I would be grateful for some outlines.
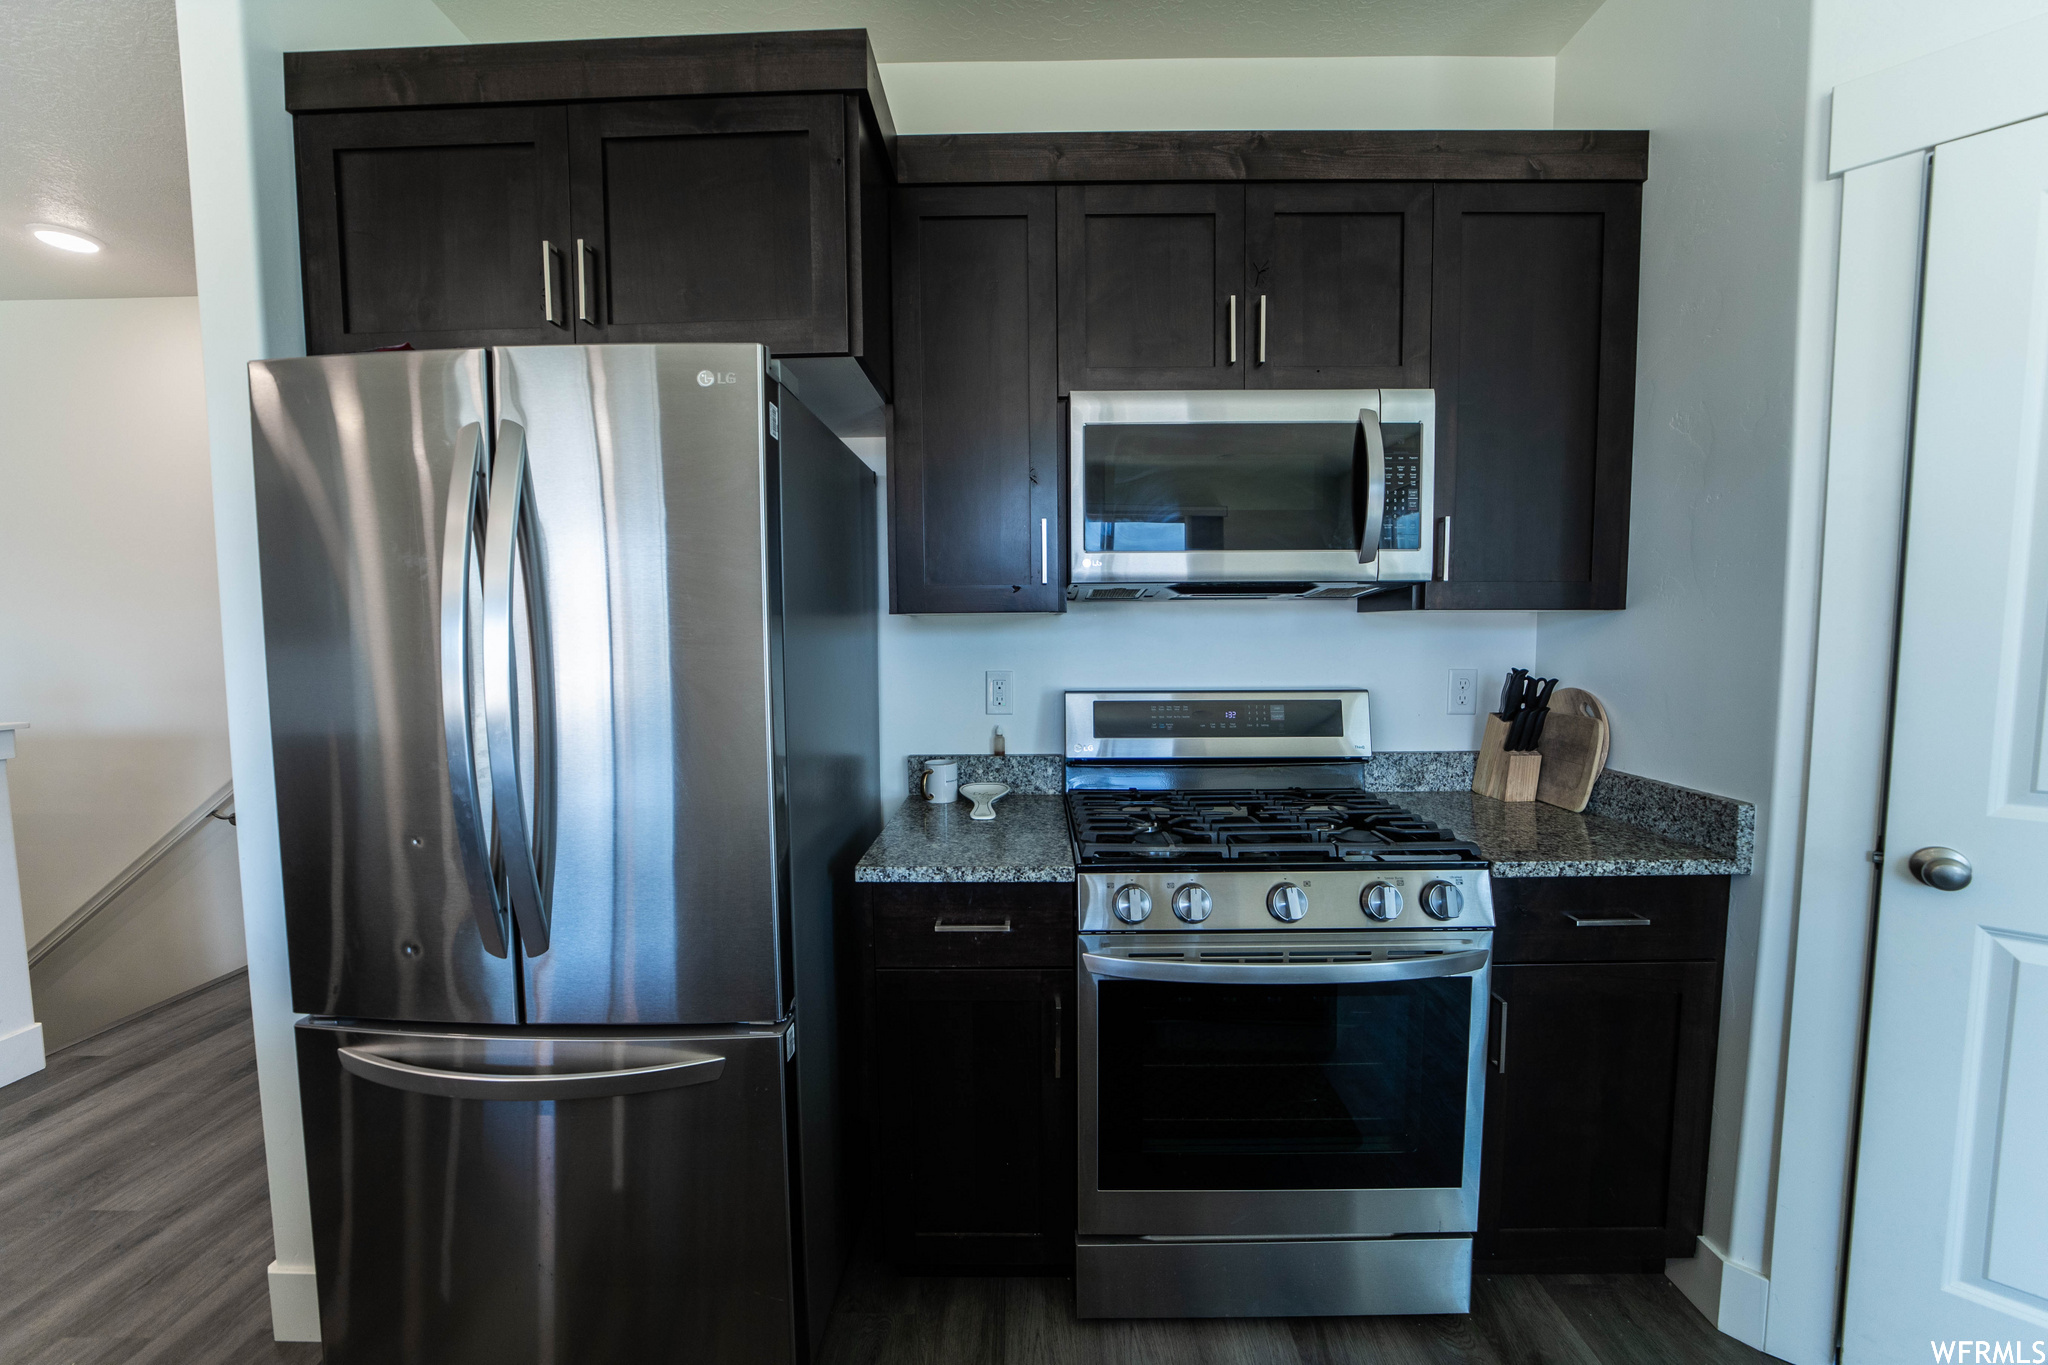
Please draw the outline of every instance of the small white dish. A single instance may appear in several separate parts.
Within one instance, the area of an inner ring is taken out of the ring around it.
[[[961,785],[958,789],[959,795],[968,798],[973,804],[970,818],[977,820],[992,820],[996,818],[993,807],[995,802],[1011,790],[1005,783],[972,783]]]

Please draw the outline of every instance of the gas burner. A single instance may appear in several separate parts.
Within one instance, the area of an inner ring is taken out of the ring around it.
[[[1083,865],[1169,857],[1188,867],[1226,863],[1475,863],[1483,861],[1477,848],[1377,795],[1352,789],[1243,788],[1217,791],[1076,790],[1068,793],[1069,809]]]

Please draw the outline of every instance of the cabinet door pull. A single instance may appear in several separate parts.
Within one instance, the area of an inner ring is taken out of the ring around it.
[[[1053,998],[1053,1076],[1057,1080],[1062,1078],[1063,1058],[1063,996],[1056,992]]]
[[[1041,543],[1040,547],[1041,569],[1041,584],[1049,584],[1049,518],[1041,518]]]
[[[1578,927],[1648,927],[1652,925],[1652,919],[1638,915],[1600,917],[1565,911],[1565,917],[1569,919]]]
[[[1234,293],[1229,296],[1228,305],[1228,363],[1234,366],[1237,362],[1237,306],[1238,296]]]
[[[1012,933],[1012,924],[1008,918],[999,923],[949,923],[942,921],[935,921],[933,928],[936,933]]]
[[[556,313],[555,304],[555,287],[553,277],[553,267],[555,252],[551,242],[544,239],[541,244],[542,251],[544,319],[547,323],[559,326],[561,322]]]
[[[1268,296],[1263,294],[1259,296],[1259,315],[1256,359],[1258,364],[1262,366],[1267,362],[1267,336]]]
[[[1494,1066],[1497,1074],[1506,1074],[1507,1050],[1508,1003],[1499,993],[1492,993],[1492,999],[1498,1006],[1498,1023],[1494,1033]]]
[[[1451,580],[1451,517],[1447,515],[1437,519],[1436,527],[1437,539],[1436,566],[1435,577],[1437,581],[1447,582]]]
[[[585,240],[578,238],[576,242],[577,319],[585,323],[596,323],[590,307],[589,295],[588,262],[590,252]]]

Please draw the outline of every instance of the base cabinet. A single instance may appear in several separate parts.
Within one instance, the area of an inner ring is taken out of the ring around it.
[[[1074,892],[1071,883],[1048,884],[890,884],[870,886],[863,902],[861,1043],[871,1171],[868,1216],[886,1257],[908,1272],[1066,1271],[1073,1259],[1075,1180]]]
[[[1480,1219],[1474,1259],[1482,1269],[1566,1272],[1660,1270],[1666,1258],[1691,1256],[1701,1227],[1717,1039],[1727,878],[1608,878],[1494,882],[1498,929],[1488,1044]],[[1714,954],[1690,960],[1655,960],[1672,951]]]

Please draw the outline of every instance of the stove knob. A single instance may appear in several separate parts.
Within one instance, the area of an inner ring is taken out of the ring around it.
[[[1173,897],[1172,908],[1177,918],[1187,923],[1198,923],[1206,920],[1212,912],[1213,904],[1211,895],[1205,888],[1198,885],[1186,885],[1179,889]]]
[[[1456,919],[1461,915],[1463,906],[1463,894],[1455,884],[1443,881],[1435,881],[1426,886],[1422,894],[1423,909],[1431,916],[1440,920]]]
[[[1374,882],[1363,889],[1360,900],[1361,909],[1368,917],[1380,921],[1391,921],[1399,918],[1404,908],[1404,898],[1399,888],[1387,882]]]
[[[1117,919],[1128,924],[1136,924],[1145,920],[1150,914],[1152,907],[1151,897],[1145,889],[1135,884],[1128,884],[1121,887],[1114,893],[1112,906]]]
[[[1306,915],[1308,907],[1307,895],[1301,888],[1290,882],[1282,882],[1272,887],[1267,896],[1267,907],[1274,918],[1287,923],[1299,922]]]

